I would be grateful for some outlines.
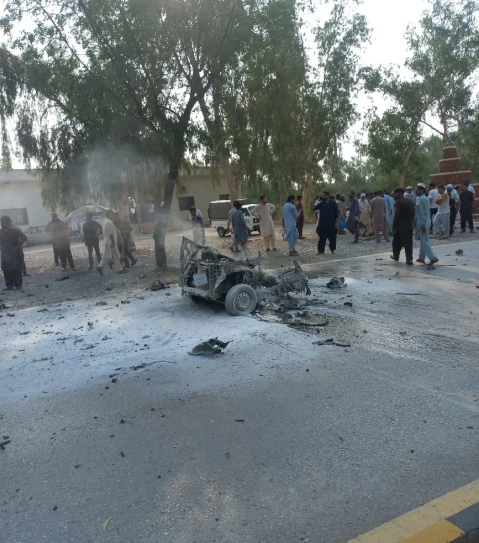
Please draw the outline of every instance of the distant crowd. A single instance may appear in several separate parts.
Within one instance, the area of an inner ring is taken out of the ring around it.
[[[89,265],[89,270],[97,270],[99,274],[103,275],[105,267],[112,270],[118,274],[125,273],[125,269],[135,265],[137,261],[132,253],[133,240],[129,206],[126,205],[117,212],[108,209],[102,225],[93,219],[93,213],[86,213],[86,219],[82,227],[82,234],[87,250]],[[23,283],[23,277],[28,275],[26,267],[23,246],[27,241],[27,236],[13,226],[10,217],[4,215],[1,219],[0,239],[1,253],[1,268],[3,272],[5,281],[5,290],[21,290]],[[76,271],[75,265],[71,249],[71,232],[67,223],[59,219],[56,213],[52,217],[46,229],[51,235],[54,264],[66,272],[68,266],[72,272]],[[100,238],[103,234],[103,253],[100,252]],[[94,253],[97,261],[96,268],[94,264]]]
[[[474,188],[466,180],[461,186],[428,184],[419,183],[416,187],[398,188],[391,192],[380,190],[373,193],[364,191],[357,196],[353,190],[348,193],[349,202],[340,193],[335,196],[326,191],[314,199],[311,205],[314,213],[318,238],[318,255],[325,254],[326,244],[334,255],[337,247],[337,236],[350,232],[354,237],[352,243],[359,243],[359,237],[374,236],[377,243],[383,238],[388,243],[392,235],[392,259],[399,260],[400,249],[405,248],[406,264],[413,265],[413,234],[420,243],[418,262],[433,264],[438,261],[429,242],[429,236],[435,231],[440,239],[449,237],[454,234],[457,215],[460,214],[461,232],[465,232],[467,226],[473,234],[473,204],[475,197]],[[284,241],[288,243],[289,256],[298,256],[297,241],[303,239],[304,213],[302,196],[289,195],[281,211],[282,227],[280,232]],[[268,197],[261,195],[259,204],[252,210],[252,215],[259,220],[260,232],[264,240],[266,252],[277,250],[273,214],[277,207],[268,202]],[[240,201],[235,201],[228,215],[227,230],[231,232],[232,238],[231,250],[236,253],[247,247],[249,232]],[[194,241],[199,245],[205,245],[205,226],[202,213],[195,207],[190,207]]]
[[[413,265],[413,235],[420,243],[417,263],[434,264],[438,261],[428,238],[435,232],[440,239],[449,237],[455,233],[457,217],[460,213],[460,231],[474,233],[473,216],[474,189],[467,180],[461,186],[428,184],[419,183],[416,187],[398,188],[391,192],[380,190],[373,193],[363,191],[357,196],[353,190],[348,192],[348,201],[338,193],[335,197],[326,190],[312,202],[311,208],[314,213],[318,238],[318,255],[325,254],[326,244],[333,255],[337,249],[337,236],[349,231],[354,237],[352,243],[358,243],[361,237],[374,236],[377,243],[383,238],[388,243],[392,235],[392,259],[398,262],[401,250],[405,250],[406,264]],[[86,245],[90,270],[96,269],[102,276],[106,267],[119,274],[138,263],[131,251],[134,246],[131,222],[131,204],[126,202],[117,212],[108,209],[102,226],[94,220],[92,213],[87,213],[82,229],[82,236]],[[4,215],[1,219],[0,239],[1,253],[1,267],[5,280],[5,290],[22,289],[23,276],[27,276],[23,246],[27,240],[26,235],[13,226],[10,217]],[[281,210],[282,225],[280,234],[288,246],[289,256],[298,256],[297,241],[303,239],[304,213],[302,196],[289,195]],[[51,233],[54,263],[66,272],[68,267],[75,272],[75,266],[70,245],[70,227],[54,213],[46,229]],[[258,221],[266,252],[277,251],[273,217],[276,207],[262,194],[259,204],[252,209],[252,214]],[[235,201],[228,215],[227,229],[232,235],[231,251],[237,252],[247,247],[249,232],[240,201]],[[167,261],[163,241],[167,230],[167,214],[162,212],[156,222],[154,235],[157,266]],[[206,245],[205,225],[202,213],[194,206],[189,209],[195,244]],[[151,202],[147,207],[149,220],[155,220],[155,205]],[[103,252],[100,251],[100,238],[103,234]],[[98,263],[94,267],[94,255]]]

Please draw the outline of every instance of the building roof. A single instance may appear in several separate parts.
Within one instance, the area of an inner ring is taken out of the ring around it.
[[[15,169],[7,171],[0,169],[0,184],[7,183],[18,183],[25,182],[38,181],[38,178],[33,174],[34,170],[28,171],[24,169]]]

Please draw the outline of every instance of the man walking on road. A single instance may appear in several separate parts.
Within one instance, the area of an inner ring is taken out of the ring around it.
[[[430,259],[429,265],[437,263],[438,259],[435,254],[431,246],[429,239],[429,232],[431,225],[431,213],[429,200],[425,193],[426,192],[426,188],[425,184],[421,183],[416,186],[416,193],[418,197],[416,201],[416,216],[415,220],[416,236],[416,240],[420,241],[420,245],[419,258],[415,261],[425,264],[425,259],[426,257]]]
[[[465,233],[466,229],[466,222],[469,225],[470,233],[474,233],[473,220],[473,211],[474,193],[469,190],[469,184],[465,182],[462,186],[462,190],[459,196],[460,200],[461,229],[461,233]]]
[[[23,284],[22,269],[23,265],[22,252],[22,245],[28,238],[18,229],[12,227],[11,219],[8,215],[0,218],[0,227],[1,268],[3,272],[5,281],[5,291],[15,290],[20,290]]]
[[[430,234],[434,233],[433,232],[433,222],[436,214],[438,210],[438,205],[436,201],[438,194],[438,190],[436,187],[436,183],[430,183],[428,197],[430,205],[430,213],[431,219]]]
[[[93,215],[89,211],[86,215],[86,221],[83,225],[83,232],[85,244],[88,250],[89,270],[94,270],[93,261],[93,251],[95,251],[98,265],[101,261],[101,257],[99,245],[99,237],[102,232],[102,226],[97,222],[93,220]]]
[[[296,249],[296,242],[299,236],[297,230],[296,221],[298,214],[297,210],[294,204],[294,195],[289,195],[285,204],[282,209],[282,224],[284,233],[283,235],[283,239],[288,242],[289,256],[299,255]]]
[[[133,255],[130,248],[131,244],[132,231],[133,229],[130,222],[129,214],[122,211],[117,213],[117,226],[120,232],[123,249],[125,268],[134,267],[137,263],[137,261]]]
[[[234,234],[234,239],[233,252],[239,252],[238,246],[241,242],[243,249],[246,249],[249,234],[242,209],[242,203],[236,200],[235,205],[235,210],[232,215],[231,223]]]
[[[52,238],[51,242],[54,256],[54,262],[55,266],[59,266],[59,259],[58,252],[57,248],[55,244],[55,240],[53,234],[53,229],[56,223],[60,222],[56,213],[54,213],[50,216],[52,220],[48,223],[46,227],[46,231],[51,234]]]
[[[349,232],[354,235],[354,241],[351,243],[358,243],[359,237],[359,233],[360,209],[358,200],[355,196],[355,192],[351,190],[348,194],[350,200],[348,220],[347,219],[346,227]]]
[[[120,260],[120,255],[118,247],[118,238],[117,229],[114,223],[115,213],[111,210],[107,210],[106,214],[106,218],[103,224],[104,244],[105,242],[102,260],[97,267],[97,270],[102,277],[103,273],[103,268],[108,264],[118,274],[123,273],[127,270],[123,270]]]
[[[74,262],[71,250],[68,225],[62,221],[57,219],[53,224],[52,232],[54,245],[57,251],[58,257],[63,271],[66,271],[67,261],[72,271],[76,271],[75,269]]]
[[[384,199],[385,204],[386,212],[385,218],[388,232],[388,234],[391,234],[392,230],[393,217],[394,211],[394,200],[386,191],[382,191],[382,195]]]
[[[317,233],[319,237],[318,246],[318,255],[324,254],[325,250],[326,242],[329,241],[329,247],[332,254],[334,254],[336,247],[336,240],[338,229],[340,214],[337,203],[330,198],[330,194],[327,190],[322,193],[322,200],[315,208],[319,213],[319,217],[317,229]]]
[[[259,220],[260,232],[265,244],[265,250],[268,252],[272,250],[277,251],[275,244],[275,239],[274,224],[272,215],[276,208],[277,207],[267,202],[267,197],[263,195],[260,198],[260,203],[252,210],[252,214]]]
[[[397,262],[399,261],[401,249],[404,248],[406,257],[406,263],[413,266],[413,226],[415,214],[415,205],[411,199],[405,197],[404,188],[397,188],[394,190],[395,206],[395,212],[393,222],[393,237],[392,248],[393,254],[389,257]]]
[[[383,191],[376,191],[373,199],[371,203],[371,214],[374,233],[375,233],[376,243],[380,243],[380,232],[383,232],[383,235],[386,242],[390,242],[389,241],[388,231],[386,221],[386,206],[384,198],[381,196]]]
[[[193,240],[197,245],[204,246],[206,245],[206,239],[204,222],[202,212],[194,206],[189,208],[190,215],[190,219],[192,223],[193,227]]]
[[[451,183],[447,185],[447,190],[449,197],[450,219],[450,228],[449,233],[451,237],[454,232],[455,228],[455,224],[460,201],[459,199],[459,195]]]
[[[298,194],[297,199],[296,207],[298,214],[298,215],[296,219],[296,225],[298,232],[299,238],[297,238],[301,240],[304,239],[303,233],[304,221],[304,212],[302,200],[302,196]]]
[[[367,198],[366,193],[362,193],[359,201],[360,215],[360,222],[363,226],[363,236],[372,235],[371,220],[370,202]]]

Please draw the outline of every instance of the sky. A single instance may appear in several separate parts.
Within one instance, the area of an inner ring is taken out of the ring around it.
[[[407,44],[404,36],[409,24],[415,25],[419,20],[423,11],[427,8],[428,0],[403,0],[399,1],[389,0],[363,0],[357,9],[365,15],[372,30],[371,44],[367,47],[362,56],[362,61],[364,65],[381,66],[395,65],[402,66],[407,57]],[[361,127],[362,121],[349,129],[348,140],[343,145],[343,153],[346,158],[350,158],[354,153],[353,141]],[[362,96],[359,100],[359,110],[365,112],[370,104],[370,100]],[[385,104],[381,97],[375,96],[375,105],[379,111],[385,108]],[[22,164],[15,161],[14,168],[23,168]]]
[[[365,15],[372,30],[371,43],[363,53],[362,60],[365,65],[371,65],[375,67],[394,65],[402,67],[408,56],[407,45],[405,35],[409,25],[415,26],[420,19],[423,12],[428,6],[428,0],[403,0],[399,1],[387,0],[364,0],[358,10]],[[353,141],[362,125],[362,120],[348,132],[348,141],[344,142],[342,150],[345,158],[351,158],[355,153]],[[359,100],[359,109],[364,112],[370,104],[370,99],[363,96]],[[379,112],[386,107],[386,103],[376,94],[374,105],[378,108]],[[405,74],[406,70],[403,68],[399,70]]]

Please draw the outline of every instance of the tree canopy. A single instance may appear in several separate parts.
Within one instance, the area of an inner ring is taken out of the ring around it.
[[[315,9],[304,0],[10,0],[3,9],[0,26],[6,41],[0,48],[0,136],[3,169],[11,168],[13,148],[24,163],[41,169],[44,199],[50,208],[69,209],[88,200],[116,203],[126,195],[138,195],[171,206],[179,169],[208,164],[216,176],[221,171],[226,175],[232,199],[241,192],[274,194],[281,199],[290,191],[304,192],[306,205],[319,183],[345,183],[353,179],[379,183],[414,183],[432,167],[432,147],[423,144],[432,131],[447,142],[455,141],[474,169],[479,146],[478,107],[474,92],[479,63],[478,6],[476,0],[431,0],[418,25],[406,33],[410,54],[401,72],[391,67],[369,67],[362,64],[361,55],[372,34],[356,0],[322,0]],[[342,155],[343,144],[360,116],[357,103],[360,92],[387,100],[385,111],[372,108],[365,117],[366,139],[358,144],[358,155],[346,161]]]

